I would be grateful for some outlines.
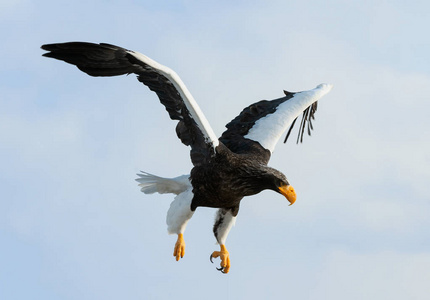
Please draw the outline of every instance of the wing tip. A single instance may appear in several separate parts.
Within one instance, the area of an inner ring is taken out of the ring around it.
[[[333,86],[333,84],[329,83],[322,83],[320,84],[316,87],[316,88],[321,90],[325,92],[326,93],[330,92],[332,90]]]

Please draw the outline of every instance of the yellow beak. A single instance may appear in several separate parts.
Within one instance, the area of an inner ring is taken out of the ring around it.
[[[279,186],[279,190],[281,194],[285,196],[290,203],[290,205],[294,204],[294,201],[295,203],[297,197],[294,188],[290,185],[284,185],[280,187]]]

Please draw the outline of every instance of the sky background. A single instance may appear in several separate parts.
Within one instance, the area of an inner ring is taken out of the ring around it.
[[[428,1],[161,1],[56,1],[0,0],[0,91],[0,299],[392,299],[426,299],[430,293],[430,120],[429,116],[430,74],[430,6]],[[278,144],[269,164],[285,173],[297,192],[298,200],[291,208],[281,195],[268,191],[243,200],[237,222],[226,241],[232,264],[229,275],[221,275],[209,261],[209,255],[218,248],[212,233],[214,209],[198,208],[185,232],[186,256],[178,263],[172,255],[176,237],[167,235],[165,216],[173,195],[143,195],[134,180],[139,169],[168,178],[188,173],[191,167],[188,149],[176,138],[175,126],[154,94],[136,80],[134,75],[111,78],[93,78],[62,62],[42,57],[41,44],[68,41],[106,42],[141,52],[176,71],[188,87],[218,135],[224,131],[224,125],[252,102],[283,97],[282,90],[297,91],[311,89],[323,82],[334,83],[334,89],[320,101],[311,139],[306,136],[303,144]]]

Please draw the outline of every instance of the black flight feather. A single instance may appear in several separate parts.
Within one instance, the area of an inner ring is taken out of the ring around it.
[[[190,155],[194,165],[198,165],[203,163],[212,157],[213,153],[212,146],[207,143],[200,128],[196,124],[174,84],[167,78],[149,65],[132,55],[134,52],[124,48],[104,43],[97,44],[84,42],[67,42],[69,43],[47,44],[42,46],[41,49],[49,51],[42,56],[58,59],[74,65],[84,72],[91,76],[115,76],[135,73],[138,80],[147,86],[156,93],[160,101],[165,107],[171,119],[179,121],[176,128],[176,132],[182,143],[191,147]]]
[[[307,131],[309,136],[311,136],[311,130],[313,130],[313,126],[312,122],[315,118],[315,114],[317,110],[317,101],[311,105],[304,110],[302,116],[297,139],[296,143],[302,143],[303,141],[303,137],[305,128],[307,125]],[[294,126],[296,122],[297,118],[296,118],[290,126],[290,127],[284,140],[284,143],[286,143]]]

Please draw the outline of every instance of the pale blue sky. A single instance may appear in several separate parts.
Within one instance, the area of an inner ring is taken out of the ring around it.
[[[0,80],[0,299],[289,299],[426,299],[430,293],[430,200],[428,184],[430,180],[429,104],[430,86],[430,5],[425,1],[151,1],[51,1],[8,0],[0,2],[1,63]],[[170,177],[188,173],[191,167],[188,150],[175,136],[174,125],[155,95],[132,76],[112,78],[91,78],[69,64],[41,57],[40,44],[67,41],[107,42],[141,52],[176,71],[187,85],[217,134],[221,135],[225,124],[252,102],[281,97],[283,89],[294,91],[313,88],[323,82],[334,83],[334,90],[320,101],[312,138],[306,137],[303,145],[278,144],[270,164],[285,173],[298,193],[298,200],[291,208],[282,196],[267,191],[243,201],[237,222],[226,241],[233,265],[228,275],[221,275],[209,261],[209,254],[218,248],[212,235],[213,209],[199,208],[190,222],[185,235],[187,250],[183,260],[177,263],[172,256],[175,237],[167,235],[165,216],[173,195],[143,195],[134,180],[139,170]]]

